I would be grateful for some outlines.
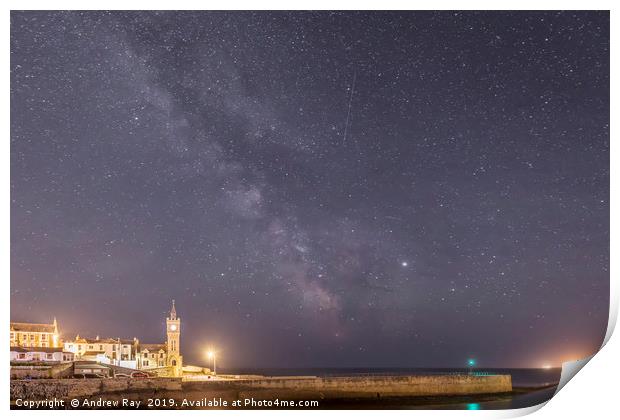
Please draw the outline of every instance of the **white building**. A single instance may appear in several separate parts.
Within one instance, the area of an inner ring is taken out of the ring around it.
[[[132,368],[138,368],[137,360],[139,343],[137,339],[129,340],[117,338],[112,338],[102,339],[98,336],[94,339],[83,338],[78,335],[74,340],[64,342],[64,350],[75,354],[76,360],[86,360]]]
[[[60,347],[24,347],[12,346],[10,349],[10,362],[30,362],[34,361],[53,362],[72,362],[74,359],[74,354],[70,352],[65,351]]]

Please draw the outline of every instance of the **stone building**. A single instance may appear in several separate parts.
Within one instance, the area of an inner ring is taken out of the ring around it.
[[[53,347],[61,347],[62,345],[56,319],[55,317],[52,324],[25,323],[21,322],[10,322],[10,347],[38,347],[42,348]]]
[[[140,347],[140,356],[139,369],[146,369],[162,367],[166,367],[168,362],[167,357],[167,344],[141,344]]]
[[[180,319],[177,315],[174,301],[173,299],[170,314],[166,319],[166,333],[167,339],[165,343],[161,344],[139,344],[138,368],[144,370],[167,367],[170,369],[174,376],[181,376],[182,372],[182,357],[180,351]]]

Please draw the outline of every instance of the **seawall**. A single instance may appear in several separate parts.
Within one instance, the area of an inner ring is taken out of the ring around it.
[[[379,376],[357,377],[315,377],[281,378],[274,377],[248,380],[238,380],[231,382],[186,382],[183,386],[184,391],[204,391],[221,389],[222,391],[232,388],[238,391],[239,398],[253,397],[266,399],[275,398],[308,398],[313,397],[323,399],[430,396],[453,395],[490,394],[508,392],[512,391],[511,375],[476,376],[466,375],[417,375],[415,376]]]
[[[181,382],[181,378],[151,378],[147,379],[113,378],[107,379],[11,380],[11,401],[18,399],[38,400],[55,398],[62,399],[93,397],[99,396],[111,400],[125,398],[144,401],[149,398],[171,398],[177,400],[221,399],[231,401],[251,398],[263,400],[286,399],[327,400],[438,396],[446,396],[505,393],[512,391],[511,375],[478,376],[460,375],[430,375],[426,376],[380,376],[358,377],[289,377],[285,378],[271,377],[252,379]]]

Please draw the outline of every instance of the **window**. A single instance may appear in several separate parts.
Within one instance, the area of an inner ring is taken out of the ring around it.
[[[172,366],[176,366],[176,361],[174,358],[172,361]]]
[[[99,350],[103,350],[103,345],[99,345]]]
[[[46,354],[46,359],[50,360],[51,359],[53,358],[53,354],[49,353]]]
[[[88,349],[91,350],[93,349],[93,345],[88,345]]]
[[[30,337],[31,340],[34,340],[35,338],[34,334],[31,334]]]
[[[26,354],[24,353],[19,353],[18,355],[18,359],[24,359],[26,358]]]

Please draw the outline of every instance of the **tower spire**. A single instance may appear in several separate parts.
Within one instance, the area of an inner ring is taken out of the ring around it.
[[[172,307],[170,313],[170,318],[172,319],[176,319],[176,316],[175,301],[173,298],[172,303]]]

